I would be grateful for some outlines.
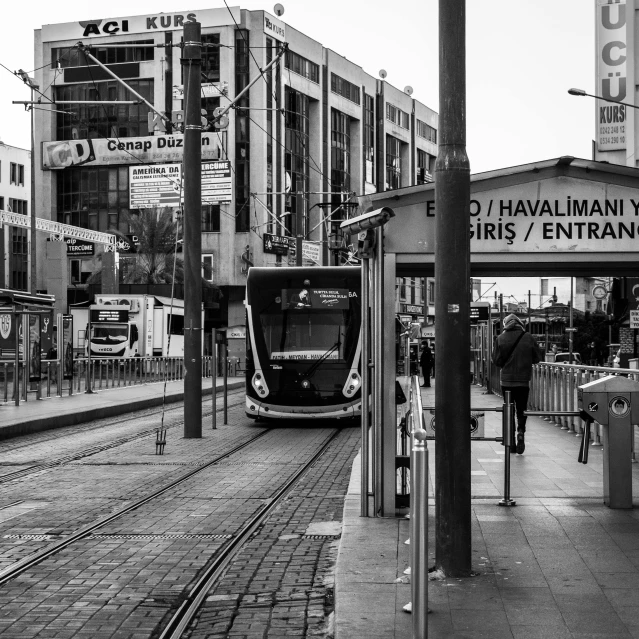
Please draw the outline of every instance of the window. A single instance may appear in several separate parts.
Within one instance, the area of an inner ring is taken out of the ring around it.
[[[202,257],[203,268],[202,269],[202,278],[208,281],[213,281],[214,258],[213,254],[203,254]]]
[[[10,288],[17,290],[28,290],[28,254],[29,246],[27,229],[18,227],[11,227],[11,233],[10,277]]]
[[[201,228],[201,232],[220,232],[220,205],[209,204],[205,205],[202,205]]]
[[[125,105],[85,104],[67,104],[63,110],[71,115],[59,113],[57,119],[56,140],[63,140],[103,138],[110,137],[136,137],[148,135],[148,114],[152,111],[144,104]],[[55,87],[55,100],[77,101],[92,100],[125,101],[131,99],[131,93],[115,80],[89,83],[73,84]],[[127,80],[127,84],[153,105],[154,80]]]
[[[333,73],[331,73],[331,92],[339,95],[359,105],[360,103],[360,88],[348,81]]]
[[[77,259],[71,259],[69,262],[69,267],[70,283],[72,284],[81,282],[81,260]]]
[[[432,171],[432,165],[435,157],[430,155],[421,149],[417,149],[417,184],[423,184],[433,182]]]
[[[4,207],[4,197],[1,197],[0,195],[0,210],[5,210]]]
[[[17,164],[15,163],[10,163],[10,184],[17,184],[17,177],[18,173],[17,168]]]
[[[409,129],[409,116],[407,113],[396,107],[390,103],[386,103],[386,119],[403,128]]]
[[[18,185],[24,186],[24,182],[25,174],[24,165],[18,164]]]
[[[416,132],[418,136],[430,141],[435,144],[437,144],[437,130],[418,119],[416,119]]]
[[[109,167],[86,167],[70,168],[57,172],[57,213],[59,222],[103,232],[115,229],[127,233],[129,228],[120,228],[120,213],[129,211],[129,171],[127,166]]]
[[[201,36],[202,46],[201,71],[203,76],[202,81],[211,83],[220,82],[220,33],[206,34]]]
[[[235,119],[235,207],[236,232],[249,232],[250,222],[250,133],[249,90],[240,99],[236,106]],[[235,35],[235,80],[236,94],[249,85],[249,33],[245,30],[236,30]]]
[[[113,64],[117,63],[149,61],[154,60],[154,47],[134,46],[144,44],[155,44],[153,39],[127,42],[118,42],[118,44],[130,46],[120,48],[104,47],[93,45],[91,49],[91,54],[104,64]],[[51,69],[87,66],[88,61],[92,66],[96,64],[87,60],[76,46],[60,48],[52,48],[51,53],[52,58]]]
[[[435,283],[433,280],[429,280],[428,283],[428,304],[433,305],[435,302]]]
[[[12,212],[17,213],[24,215],[28,215],[28,203],[26,200],[22,200],[11,198],[9,198],[9,207]]]
[[[364,93],[364,111],[363,134],[364,173],[365,177],[365,181],[371,184],[375,184],[374,173],[374,159],[375,137],[374,100],[372,96]]]
[[[296,219],[299,212],[304,224],[306,223],[307,207],[307,194],[309,189],[309,97],[287,86],[285,86],[285,159],[286,185],[291,194],[286,198],[285,210],[292,214],[286,217],[285,224],[290,234],[296,234],[297,230],[292,225]],[[305,229],[301,229],[302,235]]]
[[[400,296],[400,300],[405,301],[406,299],[406,279],[404,278],[400,278],[400,290],[399,294]]]
[[[387,134],[386,139],[386,190],[390,190],[400,188],[401,184],[401,144],[400,140]]]
[[[350,192],[350,175],[351,171],[350,162],[350,117],[343,113],[335,109],[331,109],[331,183],[332,191],[336,194],[332,199],[332,209],[337,208],[341,203],[343,199],[342,192]],[[336,220],[340,218],[336,215],[332,218]]]
[[[287,49],[285,56],[285,68],[297,74],[302,76],[319,85],[319,65]]]

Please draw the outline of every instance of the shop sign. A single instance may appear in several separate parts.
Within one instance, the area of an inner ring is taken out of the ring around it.
[[[184,148],[184,134],[165,134],[152,136],[124,138],[120,140],[115,138],[54,141],[42,143],[42,161],[44,170],[63,169],[69,167],[84,165],[92,166],[158,163],[172,161],[182,161]],[[223,149],[226,139],[226,132],[201,133],[201,160],[219,160],[224,154]]]
[[[286,42],[285,24],[276,18],[265,12],[264,13],[264,33],[269,36],[281,42]]]
[[[246,326],[233,326],[235,327],[230,327],[226,329],[226,335],[228,339],[246,339]]]
[[[628,95],[627,88],[627,10],[626,0],[618,0],[614,3],[604,0],[597,0],[596,13],[596,94],[608,100],[620,102],[629,101],[634,103],[634,83],[630,83],[633,90]],[[604,100],[596,100],[596,132],[598,151],[608,151],[626,148],[626,131],[627,107],[622,104],[617,104]],[[634,7],[630,10],[634,13]]]
[[[117,35],[140,34],[151,34],[166,31],[183,30],[186,23],[199,22],[202,28],[235,25],[241,22],[240,7],[225,7],[224,8],[206,9],[187,12],[153,13],[139,16],[98,19],[67,23],[44,25],[41,31],[42,42],[50,42],[62,40],[74,40]]]
[[[284,255],[288,254],[289,249],[291,242],[294,243],[295,238],[267,233],[264,233],[263,238],[263,249],[264,253],[280,255]]]
[[[91,242],[85,241],[70,237],[66,237],[65,241],[67,245],[67,257],[89,256],[93,256],[95,252],[95,245]]]
[[[419,305],[417,305],[403,304],[403,311],[406,313],[419,314],[423,313],[423,306]]]

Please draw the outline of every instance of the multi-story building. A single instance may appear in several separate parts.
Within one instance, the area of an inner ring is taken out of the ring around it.
[[[28,215],[32,212],[30,206],[31,194],[31,151],[7,145],[0,141],[0,211]],[[29,229],[19,226],[0,224],[0,240],[3,250],[3,259],[0,263],[0,288],[11,289],[25,291],[30,290],[30,268]]]
[[[180,50],[185,22],[199,21],[202,34],[202,106],[210,120],[216,108],[228,105],[256,77],[262,76],[228,113],[228,127],[202,133],[202,161],[214,169],[215,193],[201,204],[203,260],[212,266],[212,279],[225,294],[219,310],[206,315],[206,329],[244,324],[243,302],[247,265],[295,265],[290,238],[303,235],[303,264],[342,264],[350,258],[346,239],[340,236],[339,223],[356,205],[356,195],[431,181],[437,149],[437,114],[413,98],[410,86],[401,91],[266,12],[223,8],[45,25],[35,33],[36,82],[60,103],[55,113],[36,112],[36,194],[42,210],[58,221],[103,232],[113,228],[127,234],[126,213],[160,202],[178,209],[178,196],[151,194],[143,169],[163,166],[179,182],[183,134],[164,130],[160,119],[110,74],[114,74],[175,123],[185,104]],[[73,269],[80,284],[95,267],[95,258],[88,257]],[[82,47],[108,67],[109,72],[87,58]],[[279,61],[262,74],[261,70],[280,56]],[[96,103],[119,100],[119,105]]]

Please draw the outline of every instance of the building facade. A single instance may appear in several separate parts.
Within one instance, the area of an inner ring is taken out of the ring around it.
[[[7,145],[0,141],[0,211],[25,215],[30,215],[31,187],[31,151]],[[0,288],[24,291],[30,290],[30,263],[29,230],[23,227],[4,224],[0,225],[0,240],[3,250],[3,259],[0,264]]]
[[[228,112],[226,128],[209,127],[202,135],[203,193],[201,220],[203,261],[212,267],[210,279],[222,289],[224,297],[219,310],[207,312],[206,329],[244,325],[243,297],[248,266],[295,265],[293,237],[303,236],[302,264],[340,264],[354,261],[347,239],[340,235],[339,223],[355,210],[358,195],[431,181],[437,149],[437,113],[411,97],[411,87],[401,91],[266,12],[223,8],[46,25],[35,32],[36,83],[50,89],[59,106],[57,113],[36,112],[36,191],[40,216],[92,230],[130,232],[126,216],[143,207],[167,207],[179,211],[179,195],[155,192],[146,170],[162,168],[179,193],[183,135],[176,129],[166,131],[161,119],[111,76],[112,72],[175,123],[185,107],[180,48],[185,22],[200,21],[202,36],[202,107],[211,123],[215,109],[227,106],[270,63],[277,60]],[[69,271],[80,287],[95,267],[95,257],[80,258]],[[85,56],[85,50],[108,67],[108,72]],[[96,102],[118,100],[118,106]]]

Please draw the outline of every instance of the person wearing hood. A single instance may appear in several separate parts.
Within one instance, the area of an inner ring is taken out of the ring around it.
[[[509,314],[503,321],[504,329],[500,336],[495,340],[492,356],[493,363],[501,369],[500,377],[502,393],[505,398],[505,391],[511,391],[511,399],[515,406],[517,421],[516,448],[515,442],[511,439],[511,453],[523,454],[525,447],[526,417],[524,413],[528,405],[529,387],[533,364],[541,361],[541,353],[537,344],[530,333],[525,332],[524,326],[520,319],[514,314]]]

